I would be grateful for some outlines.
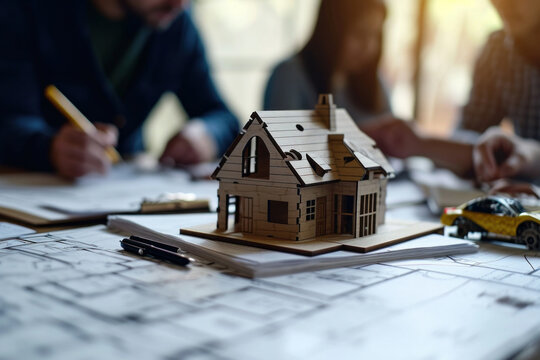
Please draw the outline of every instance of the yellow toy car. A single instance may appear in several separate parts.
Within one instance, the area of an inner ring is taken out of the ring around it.
[[[480,232],[484,236],[490,234],[498,234],[500,239],[520,244],[525,244],[529,249],[540,250],[540,212],[526,212],[520,202],[514,199],[498,196],[488,196],[475,199],[455,208],[446,208],[441,218],[441,222],[445,225],[450,226],[457,226],[457,231],[456,235],[463,238],[472,232]]]

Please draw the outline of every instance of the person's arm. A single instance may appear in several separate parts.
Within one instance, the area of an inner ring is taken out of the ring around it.
[[[436,165],[447,168],[461,176],[470,177],[474,175],[473,162],[473,144],[486,129],[501,122],[505,115],[499,91],[496,85],[496,80],[502,67],[504,51],[501,42],[502,33],[497,33],[491,36],[476,64],[473,79],[473,83],[468,104],[464,107],[461,120],[452,139],[446,139],[423,136],[404,121],[397,119],[380,119],[373,123],[367,124],[361,128],[377,142],[382,151],[388,155],[403,158],[410,156],[424,156],[433,160]]]
[[[473,168],[472,157],[473,145],[463,142],[421,135],[411,124],[403,120],[391,117],[384,118],[380,117],[374,121],[360,126],[361,130],[374,139],[378,146],[386,155],[401,158],[406,158],[412,156],[422,156],[431,159],[437,166],[446,168],[463,177],[471,177]]]
[[[4,2],[0,16],[0,43],[2,47],[0,58],[0,165],[43,171],[57,170],[61,175],[72,178],[92,172],[104,172],[110,163],[105,154],[104,147],[116,143],[116,132],[108,126],[90,136],[69,125],[64,126],[60,132],[49,125],[42,115],[43,88],[37,72],[37,40],[31,32],[35,25],[30,19],[33,10],[30,2],[9,1]]]
[[[32,45],[34,41],[29,33],[32,26],[28,18],[30,10],[24,7],[26,2],[11,1],[3,3],[2,11],[0,15],[0,43],[2,47],[0,58],[0,165],[26,168],[36,170],[53,170],[49,158],[49,149],[53,134],[52,130],[40,115],[40,89],[32,54]]]
[[[185,17],[186,22],[182,40],[182,49],[188,58],[182,71],[181,84],[176,93],[190,119],[196,119],[196,123],[188,123],[187,128],[170,141],[163,155],[173,159],[178,164],[212,160],[224,153],[237,135],[239,131],[239,122],[225,104],[218,92],[211,76],[209,66],[202,41],[188,13],[181,15]],[[204,131],[201,131],[200,123],[204,125]],[[183,151],[174,151],[178,148]],[[213,151],[207,151],[210,147]],[[201,146],[204,141],[206,145]]]
[[[473,177],[472,155],[473,145],[465,142],[454,141],[448,139],[429,137],[425,137],[420,139],[419,151],[414,155],[430,158],[439,167],[445,168],[450,170],[461,177],[468,178]]]

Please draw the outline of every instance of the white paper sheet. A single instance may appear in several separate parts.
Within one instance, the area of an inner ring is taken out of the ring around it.
[[[109,216],[108,227],[140,236],[163,241],[178,246],[182,249],[209,260],[215,261],[231,267],[245,275],[254,277],[273,276],[297,272],[318,270],[343,266],[361,265],[393,260],[475,252],[477,247],[473,242],[433,234],[367,253],[363,254],[346,251],[339,251],[311,257],[209,240],[183,235],[178,235],[180,227],[187,227],[214,222],[217,214],[197,214],[195,215],[125,215]]]
[[[29,222],[39,224],[63,221],[114,213],[130,213],[137,212],[140,208],[141,202],[146,198],[155,198],[164,193],[193,193],[200,199],[209,199],[215,208],[217,182],[207,181],[192,182],[187,172],[170,169],[151,172],[139,170],[133,163],[123,163],[112,168],[107,175],[90,175],[71,182],[50,174],[33,173],[0,175],[0,213]]]

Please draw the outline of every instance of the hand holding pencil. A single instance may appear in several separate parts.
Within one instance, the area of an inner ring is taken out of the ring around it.
[[[55,87],[51,85],[45,89],[45,97],[70,121],[64,125],[53,139],[50,154],[52,163],[61,175],[70,178],[76,178],[91,173],[105,173],[112,164],[121,160],[120,156],[114,148],[116,144],[118,135],[117,130],[113,125],[99,124],[94,125]]]

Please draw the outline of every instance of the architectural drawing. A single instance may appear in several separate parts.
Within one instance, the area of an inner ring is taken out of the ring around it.
[[[0,305],[0,359],[109,359],[140,358],[161,360],[182,359],[230,360],[235,359],[311,359],[350,358],[360,353],[368,358],[431,359],[506,359],[514,356],[519,348],[540,335],[540,254],[520,249],[481,243],[481,252],[475,254],[350,267],[253,280],[230,275],[230,270],[203,261],[183,268],[137,257],[121,251],[118,241],[124,236],[99,226],[0,241]]]

